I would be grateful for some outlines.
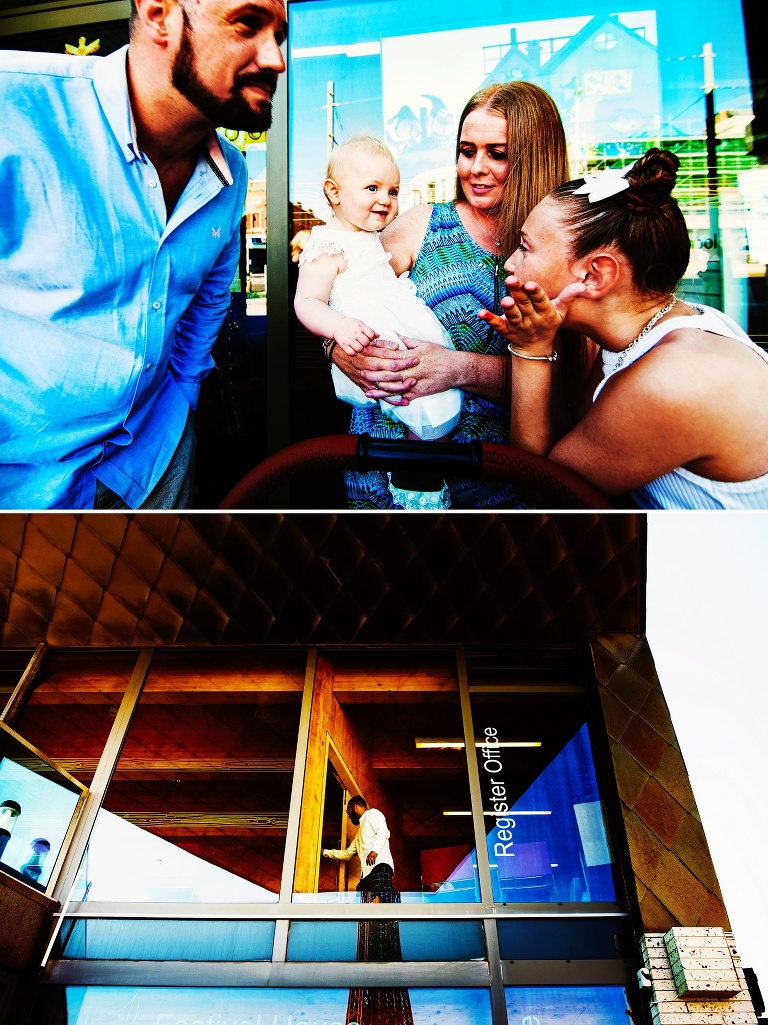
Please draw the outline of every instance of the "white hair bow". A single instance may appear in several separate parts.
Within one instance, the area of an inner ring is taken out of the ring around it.
[[[587,195],[590,203],[594,203],[613,196],[629,188],[630,184],[625,177],[634,167],[634,163],[624,168],[614,168],[601,170],[593,174],[586,175],[584,184],[574,191],[572,195]]]

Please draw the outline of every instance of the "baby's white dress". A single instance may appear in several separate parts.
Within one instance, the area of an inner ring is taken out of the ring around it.
[[[450,337],[434,314],[418,295],[407,274],[397,276],[391,266],[391,255],[385,252],[377,232],[343,230],[326,225],[312,227],[310,238],[300,257],[300,265],[323,255],[342,254],[348,267],[336,277],[329,299],[329,307],[347,317],[358,319],[378,333],[381,338],[395,341],[405,349],[397,334],[454,348]],[[462,401],[462,391],[453,389],[414,400],[407,406],[394,406],[382,400],[378,404],[386,415],[402,423],[423,440],[434,440],[452,432],[458,424]],[[376,405],[378,400],[368,399],[362,390],[333,365],[332,376],[337,397],[353,405]]]

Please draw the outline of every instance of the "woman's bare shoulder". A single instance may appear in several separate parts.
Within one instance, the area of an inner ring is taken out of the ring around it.
[[[721,416],[723,406],[732,407],[734,395],[741,395],[746,402],[748,396],[757,393],[768,398],[768,363],[749,346],[730,336],[716,334],[694,327],[686,326],[671,331],[647,353],[624,372],[617,374],[607,382],[605,393],[609,394],[608,385],[615,384],[610,393],[622,392],[625,400],[631,390],[635,397],[669,402],[683,407],[686,403],[697,409],[700,418]]]
[[[411,208],[400,215],[381,233],[381,240],[385,251],[392,254],[392,266],[398,274],[411,269],[421,248],[429,223],[432,211],[432,205],[423,204]]]

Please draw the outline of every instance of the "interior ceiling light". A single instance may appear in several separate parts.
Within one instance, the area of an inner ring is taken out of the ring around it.
[[[415,742],[416,749],[428,749],[443,750],[448,749],[457,750],[464,749],[465,743],[461,738],[448,738],[416,737]],[[489,747],[494,748],[537,748],[543,746],[541,741],[501,741],[491,744],[486,740],[475,739],[475,748]]]
[[[507,818],[527,816],[547,816],[552,814],[551,810],[519,810],[513,809],[503,813],[484,810],[483,815],[496,818]],[[443,816],[469,816],[473,813],[469,810],[457,809],[446,809],[442,811]]]

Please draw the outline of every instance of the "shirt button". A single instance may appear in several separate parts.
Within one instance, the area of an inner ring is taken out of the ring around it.
[[[153,362],[148,362],[145,367],[145,371],[150,371],[153,367]]]
[[[154,179],[150,179],[148,183],[150,188],[155,188],[159,185],[158,184],[157,180]]]
[[[161,302],[156,300],[157,301],[154,301],[152,305],[154,310],[159,310],[161,307]]]

